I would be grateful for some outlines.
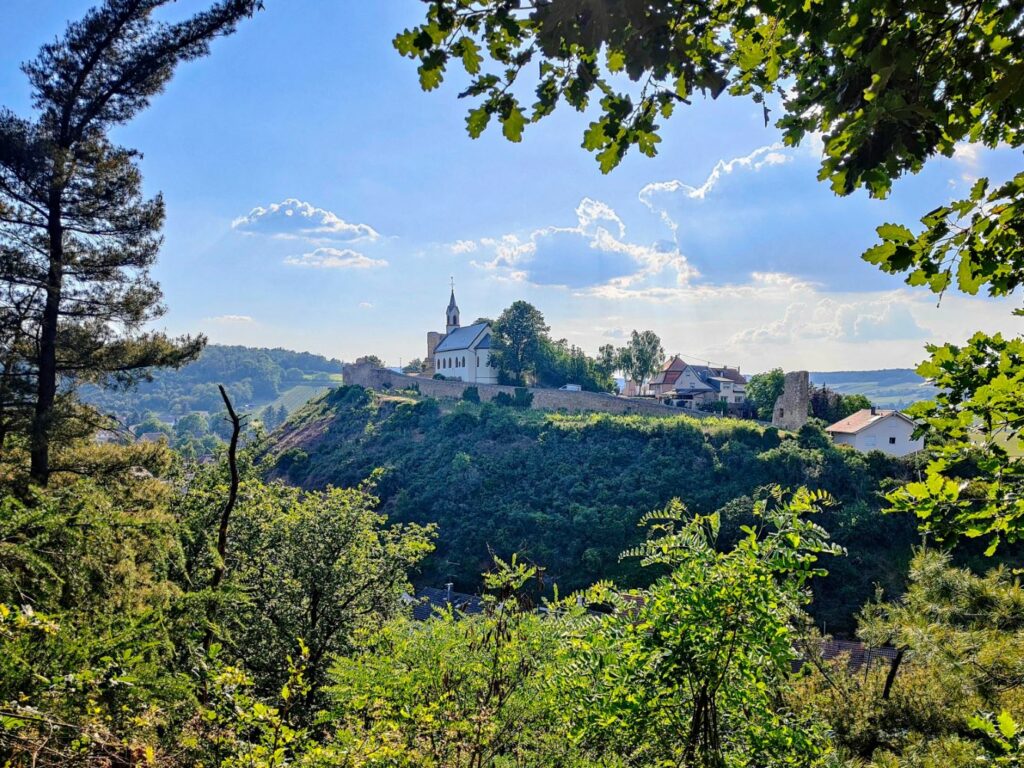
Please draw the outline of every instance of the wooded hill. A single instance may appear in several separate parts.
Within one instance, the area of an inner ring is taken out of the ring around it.
[[[280,348],[256,348],[237,345],[208,345],[196,360],[178,369],[159,369],[152,372],[152,380],[142,382],[128,391],[85,387],[81,393],[84,400],[128,423],[137,423],[150,414],[169,422],[191,413],[220,412],[224,408],[217,386],[224,385],[238,408],[253,411],[269,404],[280,405],[291,411],[336,380],[342,369],[341,361],[306,352],[297,352]]]
[[[729,546],[751,520],[752,499],[768,484],[828,489],[840,502],[819,521],[850,554],[825,563],[832,575],[819,581],[813,611],[832,633],[852,630],[852,614],[872,596],[877,582],[890,594],[901,593],[913,544],[919,540],[912,517],[882,515],[881,492],[915,473],[911,461],[837,448],[819,428],[807,427],[798,437],[737,420],[548,413],[472,402],[444,403],[408,393],[381,394],[356,387],[340,387],[310,402],[271,437],[272,474],[309,489],[356,486],[378,468],[387,470],[378,487],[384,510],[394,522],[439,523],[438,547],[417,579],[422,584],[440,585],[452,580],[459,590],[475,591],[493,553],[504,558],[517,551],[541,565],[563,594],[609,577],[626,586],[650,581],[652,572],[618,556],[642,540],[639,517],[679,496],[692,513],[722,512],[722,546]]]

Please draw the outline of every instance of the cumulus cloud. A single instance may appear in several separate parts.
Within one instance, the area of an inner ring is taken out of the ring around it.
[[[906,301],[898,298],[845,302],[826,297],[812,304],[795,302],[786,307],[783,316],[762,326],[745,329],[734,334],[731,340],[732,344],[781,344],[822,339],[841,341],[867,342],[923,339],[929,332],[920,326]]]
[[[322,247],[300,256],[293,256],[286,258],[284,263],[295,266],[328,269],[367,269],[384,267],[388,265],[387,260],[371,258],[361,253],[348,249],[339,249],[327,247]]]
[[[649,183],[639,191],[639,200],[647,207],[658,214],[673,231],[678,230],[678,225],[662,204],[658,202],[658,198],[665,195],[682,195],[689,200],[704,200],[724,177],[738,170],[747,170],[758,171],[767,166],[781,165],[790,161],[793,157],[780,142],[754,149],[749,155],[726,160],[719,160],[703,183],[699,186],[695,187],[679,180],[673,180]]]
[[[367,302],[364,301],[359,304],[359,307],[365,309],[371,309],[375,306],[374,305],[373,303]]]
[[[482,238],[480,244],[494,254],[492,260],[472,262],[478,267],[495,272],[511,280],[583,290],[598,290],[606,286],[631,286],[655,276],[667,277],[672,284],[683,284],[696,274],[672,243],[664,240],[650,245],[627,241],[625,224],[615,211],[604,202],[585,197],[575,209],[576,226],[550,226],[537,229],[522,239],[518,234],[507,234],[499,238]]]
[[[458,240],[449,245],[449,250],[454,254],[463,254],[477,251],[477,243],[472,240]]]
[[[232,228],[246,234],[262,234],[277,238],[351,242],[360,241],[374,241],[380,238],[379,233],[367,224],[347,222],[332,212],[294,198],[290,198],[278,203],[273,203],[265,207],[257,206],[248,214],[232,221]]]
[[[213,322],[224,323],[249,323],[253,322],[253,318],[247,315],[233,314],[225,314],[209,318],[207,319]]]

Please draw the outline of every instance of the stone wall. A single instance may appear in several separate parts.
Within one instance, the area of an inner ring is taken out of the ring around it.
[[[808,413],[810,404],[809,383],[809,375],[807,371],[796,371],[785,374],[783,394],[777,399],[773,410],[772,425],[779,428],[794,431],[799,430],[809,419]]]
[[[468,386],[476,386],[482,402],[490,401],[501,391],[513,396],[516,388],[509,386],[485,384],[469,384],[459,381],[442,381],[423,376],[410,376],[365,364],[345,365],[343,372],[344,382],[376,390],[409,388],[415,385],[423,395],[439,399],[460,399]],[[529,388],[533,395],[532,409],[587,412],[591,411],[618,414],[635,414],[669,416],[687,415],[702,417],[709,414],[686,411],[665,405],[653,400],[632,399],[591,392],[575,392],[541,388]]]

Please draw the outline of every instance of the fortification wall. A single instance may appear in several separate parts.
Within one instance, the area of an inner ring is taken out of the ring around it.
[[[359,385],[373,390],[401,389],[416,386],[423,395],[440,399],[460,399],[468,386],[476,386],[482,402],[491,401],[500,391],[514,396],[515,387],[486,384],[469,384],[459,381],[446,381],[401,374],[366,364],[345,365],[343,373],[345,383]],[[683,413],[681,409],[667,406],[655,401],[625,398],[590,392],[576,392],[539,388],[528,388],[533,395],[532,408],[544,410],[562,410],[572,412],[603,412],[615,414],[634,414],[668,416],[677,416]],[[703,416],[707,414],[685,411],[686,415]]]

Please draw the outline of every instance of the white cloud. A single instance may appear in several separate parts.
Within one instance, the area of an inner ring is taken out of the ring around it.
[[[494,258],[488,261],[473,261],[474,265],[514,281],[598,291],[606,287],[624,287],[634,285],[655,277],[667,278],[671,284],[683,285],[698,274],[672,244],[658,243],[648,245],[627,241],[625,223],[610,206],[598,200],[583,198],[575,210],[576,226],[549,226],[537,229],[524,238],[512,233],[496,238],[482,238],[480,244],[493,252]]]
[[[249,323],[253,322],[253,318],[247,315],[231,314],[226,314],[209,318],[208,321],[222,323]]]
[[[741,330],[733,334],[730,341],[734,344],[781,344],[822,339],[841,341],[869,342],[924,339],[929,332],[919,324],[910,307],[910,303],[901,296],[893,296],[888,298],[842,301],[829,297],[821,297],[814,303],[794,302],[787,306],[782,317],[766,324]]]
[[[959,143],[954,147],[953,160],[956,162],[973,170],[977,168],[981,158],[981,155],[985,148],[981,143]]]
[[[264,234],[272,237],[288,239],[305,239],[313,241],[374,241],[380,238],[379,233],[367,224],[347,222],[332,212],[294,198],[290,198],[278,203],[272,203],[266,207],[256,206],[248,215],[237,218],[232,223],[232,228],[247,234]]]
[[[375,306],[374,305],[373,303],[367,302],[363,301],[365,302],[360,302],[359,307],[365,309],[371,309]]]
[[[332,269],[361,269],[378,268],[388,266],[388,261],[381,259],[373,259],[361,253],[348,249],[339,249],[327,247],[323,247],[299,256],[293,256],[286,258],[284,263],[295,266]]]
[[[477,251],[477,243],[472,240],[458,240],[449,245],[449,250],[454,254],[463,254]]]
[[[655,182],[645,185],[639,192],[639,200],[653,211],[660,213],[671,228],[676,229],[675,223],[667,217],[665,210],[654,205],[653,198],[660,194],[680,192],[689,199],[704,200],[724,176],[731,174],[736,170],[749,170],[758,171],[767,166],[779,165],[792,161],[792,156],[780,142],[755,149],[748,155],[727,160],[719,160],[703,183],[698,188],[677,180]]]
[[[597,222],[604,221],[612,222],[617,226],[619,238],[624,238],[626,229],[624,223],[611,207],[604,203],[587,197],[582,200],[575,210],[578,221],[578,228],[584,232],[591,232]]]

